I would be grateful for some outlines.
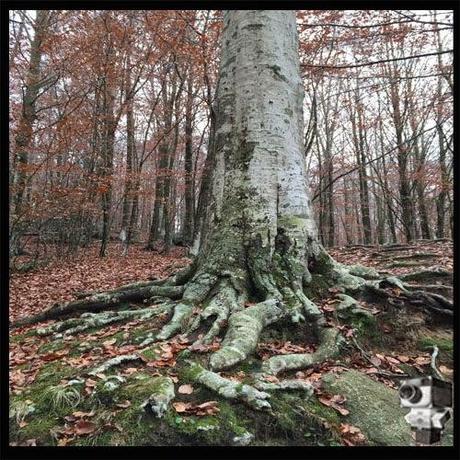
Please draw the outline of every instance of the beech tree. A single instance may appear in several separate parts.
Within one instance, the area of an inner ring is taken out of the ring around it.
[[[127,302],[160,302],[161,307],[92,314],[54,324],[39,331],[44,334],[72,328],[79,330],[112,323],[130,317],[152,317],[159,312],[171,311],[171,317],[165,326],[143,343],[167,339],[182,332],[197,337],[195,347],[207,345],[219,334],[224,334],[222,347],[211,355],[208,370],[190,359],[191,378],[230,399],[240,399],[257,409],[270,408],[268,389],[294,388],[312,392],[310,383],[286,380],[280,384],[267,382],[260,376],[275,375],[282,371],[301,369],[340,354],[344,338],[338,329],[328,325],[322,312],[313,301],[321,289],[334,288],[339,292],[340,305],[337,310],[350,310],[351,314],[366,314],[353,298],[367,293],[386,299],[402,295],[406,301],[424,305],[434,311],[452,315],[452,303],[442,296],[422,291],[409,291],[402,281],[393,277],[383,278],[373,269],[357,265],[345,266],[332,259],[319,241],[308,192],[303,140],[303,85],[300,75],[296,18],[294,11],[225,11],[224,18],[220,67],[215,106],[215,123],[212,147],[212,176],[205,223],[197,234],[195,244],[199,251],[190,267],[165,280],[134,283],[109,292],[82,294],[82,299],[53,307],[41,314],[18,321],[16,325],[57,318],[83,311],[94,313],[121,306]],[[247,359],[255,351],[262,329],[277,323],[291,330],[295,328],[317,336],[318,346],[314,353],[277,355],[265,361],[253,385],[239,384],[214,372],[229,368]],[[165,399],[170,400],[171,387],[166,385],[165,394],[152,407],[161,413]]]

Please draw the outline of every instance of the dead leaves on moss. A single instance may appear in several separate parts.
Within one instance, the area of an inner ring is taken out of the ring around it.
[[[342,395],[332,395],[328,393],[321,391],[318,395],[318,401],[322,404],[328,407],[332,408],[338,412],[343,416],[349,415],[350,411],[343,406],[347,399]]]
[[[343,443],[348,446],[353,446],[360,445],[364,444],[366,439],[364,435],[358,427],[345,423],[341,423],[339,430],[341,437]]]
[[[194,390],[191,384],[185,384],[184,385],[180,385],[178,389],[178,393],[183,394],[188,394],[186,395],[192,394]]]
[[[302,345],[294,344],[289,341],[284,342],[280,341],[275,341],[271,342],[259,343],[257,349],[257,354],[260,358],[264,360],[276,355],[290,354],[301,353],[311,353],[315,351],[315,347],[310,344]]]
[[[217,401],[210,401],[199,404],[196,404],[188,402],[176,402],[172,404],[173,407],[177,413],[185,415],[194,415],[199,416],[214,415],[218,413],[219,409]]]

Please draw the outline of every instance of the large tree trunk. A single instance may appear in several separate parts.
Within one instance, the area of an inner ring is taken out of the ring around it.
[[[230,11],[225,14],[222,59],[218,92],[218,107],[216,133],[216,166],[213,184],[213,204],[215,225],[207,248],[202,248],[202,254],[207,253],[213,259],[228,258],[233,251],[235,268],[240,269],[244,263],[255,266],[270,261],[275,251],[275,240],[282,239],[288,245],[296,245],[297,256],[305,263],[308,256],[317,250],[317,233],[310,206],[302,147],[303,117],[302,112],[303,88],[299,68],[295,14],[289,11]]]
[[[205,317],[212,315],[226,319],[230,310],[229,330],[222,349],[211,357],[211,366],[216,369],[228,367],[245,358],[257,341],[260,329],[279,316],[278,308],[268,303],[290,298],[293,317],[305,309],[315,320],[321,316],[318,309],[302,295],[302,282],[309,279],[308,262],[318,256],[321,250],[308,196],[305,166],[302,145],[303,135],[303,85],[300,77],[295,16],[293,11],[230,11],[225,13],[220,78],[217,93],[217,113],[215,137],[215,164],[208,218],[210,233],[202,241],[195,275],[185,290],[183,301],[159,337],[166,338],[177,332],[192,310],[192,304],[204,301],[211,291],[221,292],[208,305]],[[260,303],[251,309],[239,311],[247,298]],[[239,343],[242,326],[245,330],[243,343]]]

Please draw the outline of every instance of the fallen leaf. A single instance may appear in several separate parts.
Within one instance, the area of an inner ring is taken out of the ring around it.
[[[181,413],[185,412],[190,406],[190,403],[189,403],[175,402],[177,403],[173,403],[172,405],[176,411],[176,412]]]
[[[94,423],[83,420],[79,420],[75,425],[75,433],[78,435],[88,434],[92,433],[96,430],[96,426]]]
[[[109,347],[115,344],[117,340],[117,339],[113,338],[115,339],[111,339],[103,342],[102,345],[105,347]]]
[[[57,445],[60,446],[66,446],[69,442],[73,440],[75,438],[62,438],[58,440]]]
[[[448,368],[447,366],[441,365],[439,367],[439,371],[445,375],[447,377],[452,378],[453,376],[453,369]]]
[[[189,384],[185,384],[178,387],[178,393],[183,394],[189,394],[193,393],[193,387]]]
[[[122,402],[116,404],[117,407],[123,408],[127,408],[131,406],[131,402],[128,400],[126,400]]]
[[[415,362],[419,365],[425,365],[430,363],[431,359],[429,357],[425,357],[421,356],[415,359]]]
[[[91,417],[95,415],[95,413],[94,411],[88,412],[76,411],[72,413],[73,418],[74,417],[80,418],[87,417]]]

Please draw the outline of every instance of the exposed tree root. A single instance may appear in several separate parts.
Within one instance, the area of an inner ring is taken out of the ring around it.
[[[177,299],[181,297],[184,291],[184,286],[147,286],[147,287],[125,290],[120,290],[108,291],[103,293],[95,294],[82,300],[73,301],[68,303],[55,305],[42,313],[18,320],[11,325],[14,327],[28,325],[43,321],[61,318],[70,315],[87,311],[96,312],[118,307],[127,303],[140,303],[147,299],[156,296],[167,297],[173,299]]]
[[[401,275],[398,277],[403,281],[422,281],[429,280],[433,278],[446,278],[450,280],[452,279],[453,275],[451,271],[444,269],[440,267],[434,267],[434,268],[410,273]]]
[[[265,381],[266,374],[261,373],[256,375],[255,374],[256,379],[254,387],[262,391],[295,390],[304,392],[304,398],[308,398],[313,394],[314,390],[313,386],[309,383],[298,379],[287,379],[277,382],[269,382]],[[274,376],[268,375],[272,378]]]
[[[401,306],[408,303],[414,305],[422,307],[426,310],[441,314],[449,317],[453,317],[453,302],[441,295],[424,291],[411,291],[407,289],[405,284],[401,282],[398,278],[390,277],[380,281],[372,283],[365,283],[362,287],[363,290],[382,298],[388,299],[391,304]],[[384,289],[384,287],[396,287],[398,291],[389,291]]]
[[[221,349],[216,352],[211,356],[210,363],[211,369],[216,370],[226,369],[244,360],[256,349],[260,334],[263,328],[285,316],[286,312],[277,300],[271,299],[235,313],[230,316],[229,321],[229,326]]]
[[[157,340],[166,340],[178,332],[187,330],[188,322],[192,314],[194,306],[204,301],[208,295],[210,291],[217,281],[218,277],[217,276],[204,273],[200,273],[191,280],[186,286],[183,292],[182,300],[175,307],[173,315],[169,323],[165,325],[157,336]]]
[[[78,292],[74,294],[77,299],[84,299],[96,295],[103,294],[107,294],[124,291],[130,291],[153,286],[181,286],[188,282],[194,274],[196,270],[196,263],[192,262],[191,264],[175,273],[175,274],[167,278],[147,281],[142,281],[120,286],[112,291]]]
[[[264,362],[262,367],[262,371],[267,374],[276,375],[285,371],[303,369],[337,356],[340,353],[342,345],[346,344],[343,337],[337,329],[325,327],[321,329],[320,340],[320,344],[318,348],[314,353],[302,354],[290,354],[275,356]]]
[[[175,398],[174,384],[171,378],[161,376],[153,379],[152,382],[152,393],[148,399],[140,406],[148,412],[150,412],[156,417],[161,418],[165,414],[169,407],[170,402]]]
[[[361,307],[358,301],[351,297],[345,294],[337,294],[337,298],[341,301],[335,308],[338,317],[348,316],[349,314],[356,315],[364,316],[370,319],[374,318],[373,314],[369,311]]]
[[[251,407],[258,410],[263,409],[270,409],[271,407],[268,401],[269,395],[268,393],[258,390],[252,386],[233,381],[222,377],[216,373],[205,369],[200,365],[191,361],[187,361],[190,366],[189,374],[191,379],[196,382],[205,386],[225,398],[239,400],[245,403]]]
[[[115,367],[127,362],[137,361],[141,359],[137,354],[129,354],[127,355],[121,355],[108,360],[103,363],[97,367],[87,372],[89,375],[93,375],[102,374],[113,367]]]
[[[451,297],[453,294],[453,288],[452,286],[437,284],[413,284],[405,283],[404,286],[409,290],[434,292],[438,291],[440,293]]]
[[[59,334],[64,332],[64,335],[72,335],[86,330],[92,328],[102,327],[107,325],[132,319],[147,320],[163,313],[170,313],[173,307],[173,303],[164,303],[157,307],[142,309],[117,311],[110,311],[96,314],[94,313],[84,313],[78,318],[73,318],[56,323],[44,328],[40,328],[36,330],[37,335],[45,336],[52,334]]]
[[[416,253],[405,255],[403,255],[392,257],[393,260],[422,259],[430,258],[434,258],[438,257],[438,255],[434,253],[425,252],[427,253],[420,252],[416,252]]]
[[[389,252],[405,250],[413,249],[417,249],[417,247],[412,245],[406,244],[395,243],[395,244],[388,245],[380,248],[380,253],[385,252]]]
[[[158,340],[165,340],[179,333],[192,333],[202,327],[208,328],[194,344],[208,344],[226,328],[222,347],[209,357],[209,370],[195,362],[187,361],[189,379],[210,389],[225,398],[242,401],[254,409],[270,409],[269,391],[292,390],[302,391],[308,398],[313,392],[312,386],[306,382],[290,379],[278,381],[273,377],[285,371],[300,370],[338,356],[346,342],[339,330],[328,326],[321,310],[306,294],[316,276],[327,281],[327,286],[338,290],[336,312],[339,318],[357,314],[372,318],[373,314],[360,306],[353,296],[366,294],[394,303],[420,305],[427,310],[452,316],[453,306],[451,301],[442,295],[414,289],[396,277],[383,278],[375,269],[359,265],[347,266],[338,263],[322,250],[308,269],[301,265],[295,255],[295,247],[281,253],[275,253],[268,265],[264,259],[248,262],[248,271],[243,275],[236,270],[215,270],[213,265],[203,264],[197,272],[196,267],[161,282],[146,282],[131,284],[112,291],[89,295],[80,300],[53,307],[42,314],[22,321],[24,325],[47,319],[53,319],[90,310],[78,318],[70,319],[36,330],[39,335],[60,334],[70,335],[95,327],[99,327],[134,318],[148,320],[161,313],[172,313],[169,321],[157,335],[153,333],[143,342],[143,346]],[[263,362],[261,372],[254,375],[254,385],[243,384],[220,376],[216,371],[230,368],[250,357],[256,350],[261,333],[266,327],[289,318],[294,325],[307,320],[318,336],[318,347],[314,353],[291,354],[274,356]],[[141,406],[158,417],[163,417],[174,397],[174,384],[170,378],[161,377],[152,381],[152,394]],[[112,367],[141,359],[137,353],[111,359],[89,371],[89,375],[102,374]],[[147,299],[152,302],[155,298],[162,303],[158,307],[93,313],[110,308],[115,308],[128,302],[141,303]],[[444,270],[429,271],[431,276],[451,276]],[[117,380],[105,382],[111,390],[120,385]]]
[[[199,328],[201,322],[213,317],[215,318],[207,333],[200,339],[195,342],[196,345],[201,344],[209,344],[220,332],[226,324],[228,319],[231,314],[243,309],[243,305],[246,299],[245,294],[239,295],[230,280],[225,279],[220,282],[218,291],[211,299],[208,304],[193,322],[187,332],[190,333]]]

